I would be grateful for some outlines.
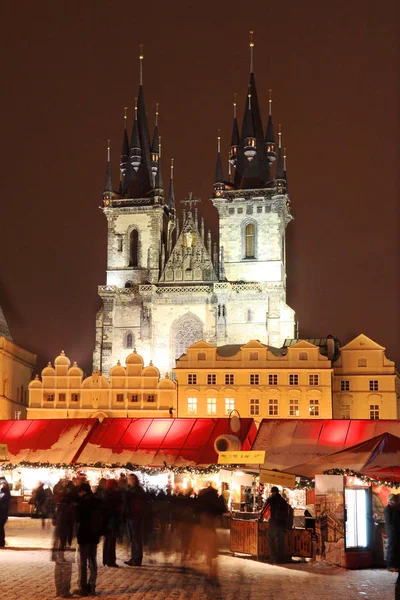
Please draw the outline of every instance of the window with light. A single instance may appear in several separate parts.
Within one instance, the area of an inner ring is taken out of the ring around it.
[[[289,416],[299,416],[299,399],[290,399],[289,402]]]
[[[319,408],[319,400],[317,399],[311,399],[309,402],[309,412],[310,416],[319,416],[320,413]]]
[[[207,414],[212,415],[216,415],[217,409],[217,402],[216,398],[208,398],[207,401]]]
[[[188,414],[197,414],[197,398],[191,397],[192,398],[188,398]]]
[[[225,415],[229,415],[235,408],[235,402],[234,398],[225,398]]]

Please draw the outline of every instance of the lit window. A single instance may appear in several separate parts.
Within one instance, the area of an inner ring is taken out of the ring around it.
[[[234,398],[225,398],[225,415],[229,415],[235,408],[235,402]]]
[[[310,416],[319,416],[319,400],[317,399],[311,399],[309,402],[309,412]]]
[[[252,416],[256,416],[260,414],[260,412],[259,399],[250,399],[250,415]]]
[[[116,397],[116,401],[119,402],[123,402],[124,400],[124,394],[117,394]]]
[[[234,374],[225,374],[225,385],[234,385],[234,378],[235,378]]]
[[[259,385],[259,374],[250,374],[250,385]]]
[[[188,414],[197,414],[197,398],[188,398]]]
[[[196,385],[197,383],[197,374],[189,373],[188,376],[188,384],[191,385]]]
[[[258,360],[258,352],[250,352],[250,360]]]
[[[350,381],[348,380],[341,380],[340,383],[340,390],[343,391],[350,391]]]
[[[132,394],[130,397],[130,401],[134,403],[137,403],[138,401],[138,394]]]
[[[216,385],[216,374],[207,374],[207,384],[210,385]]]
[[[370,380],[369,383],[369,391],[378,391],[379,389],[379,387],[378,380]]]
[[[153,394],[148,394],[147,397],[147,402],[149,403],[153,403],[155,400],[155,395]]]
[[[249,223],[245,229],[245,258],[255,258],[255,226],[253,223]]]
[[[296,385],[296,387],[299,383],[299,378],[298,374],[289,374],[289,385]]]
[[[79,400],[79,394],[77,393],[72,393],[71,396],[71,402],[78,402]]]
[[[299,355],[299,360],[308,360],[308,354],[305,352],[300,352]]]
[[[340,407],[340,418],[343,419],[350,419],[350,405],[348,404],[341,404]]]
[[[216,398],[207,398],[207,414],[211,415],[215,415],[217,410],[217,402]]]
[[[289,416],[299,416],[299,399],[289,399]]]
[[[309,377],[309,385],[312,386],[318,386],[319,384],[319,375],[317,374],[310,374]]]
[[[198,353],[197,358],[200,361],[205,361],[206,359],[206,353],[202,352],[203,353]]]
[[[278,385],[278,375],[276,374],[269,374],[268,377],[268,384],[271,385]]]
[[[370,408],[370,419],[373,420],[379,420],[380,416],[380,409],[379,405],[370,405],[369,410]]]
[[[58,400],[61,402],[65,402],[66,400],[66,394],[64,393],[60,393],[58,396]]]
[[[279,406],[278,399],[269,399],[268,404],[268,412],[269,416],[278,416],[279,412]]]
[[[358,359],[358,367],[367,367],[367,359],[365,358],[362,358]]]
[[[54,402],[54,394],[47,394],[46,396],[46,400],[49,402]]]

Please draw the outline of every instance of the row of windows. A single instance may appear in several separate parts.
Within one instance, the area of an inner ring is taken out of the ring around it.
[[[319,374],[309,374],[308,379],[308,385],[313,386],[318,386],[320,381]],[[249,385],[260,385],[260,374],[256,373],[249,374]],[[189,373],[187,376],[187,385],[197,385],[198,381],[198,375],[195,373]],[[288,381],[288,385],[299,385],[299,374],[289,374]],[[207,385],[217,385],[217,374],[213,373],[209,373],[207,376]],[[278,374],[268,374],[268,385],[274,386],[278,385]],[[225,374],[225,385],[235,385],[235,374]]]
[[[253,361],[259,360],[259,352],[255,351],[249,353],[249,360],[251,361],[255,360]],[[203,361],[207,360],[207,356],[205,352],[199,352],[197,355],[197,360],[199,361]],[[306,352],[299,352],[298,358],[301,360],[307,361],[308,359],[308,353]],[[247,320],[251,320],[252,319],[252,315],[251,310],[247,310]]]
[[[369,405],[369,418],[372,420],[379,420],[380,418],[380,409],[379,405],[374,404],[370,404],[372,405]],[[350,419],[351,417],[351,412],[350,405],[348,404],[341,404],[340,407],[340,418],[343,419]]]
[[[279,416],[279,400],[275,398],[270,398],[268,401],[268,416]],[[260,399],[256,398],[249,399],[249,414],[252,416],[256,416],[260,415]],[[319,416],[320,412],[319,399],[311,399],[309,402],[309,416]],[[198,410],[198,400],[195,396],[188,398],[188,414],[192,415],[196,415]],[[207,415],[217,415],[217,398],[207,398]],[[289,399],[289,416],[299,416],[299,399]],[[229,415],[235,408],[235,398],[224,398],[224,411],[225,415]]]
[[[369,380],[369,391],[379,391],[379,381],[377,380]],[[350,380],[341,380],[340,383],[340,390],[343,391],[350,391]]]
[[[253,208],[252,206],[246,206],[246,214],[253,214],[253,210],[255,212],[256,209],[257,213],[261,213],[263,212],[263,208],[262,206],[258,206]],[[237,214],[243,214],[244,208],[239,206],[236,210]],[[235,214],[235,208],[229,208],[229,215],[231,215]],[[265,206],[265,212],[271,212],[271,206]]]
[[[133,403],[137,403],[140,399],[138,394],[129,394],[128,397],[128,401]],[[155,394],[146,394],[143,398],[145,402],[155,402]],[[71,396],[71,402],[79,402],[80,396],[81,395],[77,393],[73,393]],[[49,402],[54,402],[55,398],[55,394],[46,394],[45,400]],[[124,402],[125,398],[125,394],[116,394],[116,402]],[[66,394],[61,392],[58,396],[58,402],[66,402]]]

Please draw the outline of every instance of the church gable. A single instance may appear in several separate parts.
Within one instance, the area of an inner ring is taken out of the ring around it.
[[[340,351],[347,350],[385,350],[385,348],[380,345],[364,334],[361,334],[349,342],[345,345],[341,347]]]
[[[163,272],[160,281],[167,282],[204,282],[215,281],[218,279],[210,256],[211,248],[207,249],[203,239],[198,229],[197,221],[193,219],[192,212],[189,212],[183,228],[167,261]]]

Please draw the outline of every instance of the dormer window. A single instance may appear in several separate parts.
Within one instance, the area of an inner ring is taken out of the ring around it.
[[[365,358],[359,358],[358,361],[358,367],[366,367],[367,365],[367,359]]]
[[[198,361],[205,361],[206,359],[206,353],[202,352],[200,353],[198,353],[197,357]]]

